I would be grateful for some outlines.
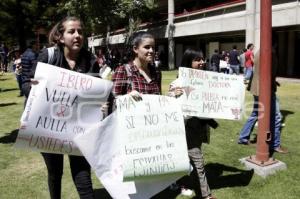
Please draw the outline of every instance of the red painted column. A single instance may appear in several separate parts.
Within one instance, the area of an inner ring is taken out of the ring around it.
[[[270,123],[271,85],[271,80],[272,72],[271,68],[272,52],[272,0],[260,0],[260,11],[260,68],[259,75],[260,73],[259,82],[259,113],[258,132],[256,152],[256,160],[260,162],[265,162],[269,160],[269,146],[266,140],[270,139]]]

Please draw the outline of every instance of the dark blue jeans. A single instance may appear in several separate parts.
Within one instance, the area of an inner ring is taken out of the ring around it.
[[[23,95],[22,86],[22,79],[21,75],[17,75],[16,73],[16,79],[18,83],[18,86],[20,91],[20,95]]]

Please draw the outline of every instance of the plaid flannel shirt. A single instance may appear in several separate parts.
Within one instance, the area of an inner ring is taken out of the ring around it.
[[[160,94],[158,79],[156,73],[154,68],[154,72],[151,72],[151,80],[149,83],[144,77],[139,71],[137,67],[133,65],[128,65],[129,69],[129,70],[131,74],[129,75],[126,69],[126,65],[122,65],[117,68],[114,73],[112,77],[113,85],[113,91],[114,96],[122,95],[130,93],[133,89],[143,94]]]

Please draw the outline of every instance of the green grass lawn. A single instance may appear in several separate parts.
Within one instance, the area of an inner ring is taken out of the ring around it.
[[[289,154],[284,155],[275,153],[274,157],[287,164],[287,170],[281,171],[264,179],[250,171],[247,171],[239,161],[240,158],[255,154],[255,147],[238,145],[237,140],[239,132],[247,118],[245,117],[240,121],[218,120],[220,125],[218,129],[212,131],[211,136],[211,143],[208,145],[203,145],[203,149],[205,157],[208,180],[213,193],[218,199],[231,199],[235,198],[242,199],[296,199],[300,198],[300,171],[299,173],[300,157],[299,147],[300,139],[300,112],[300,83],[281,82],[281,86],[278,91],[278,95],[280,99],[281,110],[283,115],[286,126],[283,128],[281,141],[283,146],[288,148]],[[0,199],[14,199],[49,198],[47,183],[47,175],[44,163],[40,154],[36,152],[26,151],[16,149],[12,146],[16,137],[20,118],[23,108],[24,98],[18,96],[19,92],[13,74],[5,74],[0,77],[0,170]],[[68,159],[65,156],[65,166],[62,187],[62,198],[71,199],[79,198],[73,184],[70,174]],[[171,71],[169,72],[163,71],[163,92],[165,93],[168,89],[169,83],[176,78],[177,71]],[[165,191],[154,198],[169,199],[175,198],[177,195],[169,191]],[[104,191],[100,189],[100,184],[97,179],[93,175],[93,181],[97,196],[102,199],[107,198],[98,196]],[[245,100],[250,104],[247,113],[251,112],[252,106],[251,107],[252,97],[248,92]],[[255,128],[253,136],[257,133]],[[180,196],[176,198],[185,198]]]

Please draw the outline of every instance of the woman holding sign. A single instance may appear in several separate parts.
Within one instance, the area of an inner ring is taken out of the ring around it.
[[[130,93],[134,98],[141,98],[140,94],[160,94],[160,86],[159,78],[156,72],[156,70],[153,64],[154,56],[155,41],[153,36],[149,33],[144,31],[140,31],[133,34],[130,41],[129,63],[118,67],[112,77],[113,85],[113,93],[115,97],[126,94]]]
[[[99,72],[99,67],[93,55],[83,48],[84,37],[83,34],[83,25],[80,19],[68,16],[55,25],[50,32],[49,37],[49,42],[51,45],[55,45],[52,52],[48,49],[43,49],[39,54],[37,61],[51,64],[60,67],[80,73],[85,73],[92,72],[96,74]],[[69,155],[69,160],[71,169],[72,177],[78,192],[80,198],[85,198],[87,199],[94,198],[94,193],[91,178],[91,170],[89,164],[83,156],[75,156]],[[57,199],[61,198],[61,183],[63,172],[63,165],[64,157],[62,154],[42,153],[44,159],[48,170],[48,185],[51,199]],[[72,89],[70,86],[75,84],[68,84],[68,88]]]
[[[212,196],[206,177],[204,167],[204,161],[203,154],[201,148],[203,142],[209,143],[209,126],[216,128],[218,124],[214,120],[210,119],[202,119],[202,118],[186,116],[185,121],[186,137],[188,149],[188,153],[193,169],[194,174],[196,174],[198,179],[199,187],[196,188],[196,194],[204,199],[216,199]],[[187,49],[184,53],[182,58],[181,67],[184,67],[194,69],[205,70],[205,60],[202,52],[191,49]],[[181,87],[179,78],[171,83],[169,91],[169,95],[177,98],[184,93],[184,89]]]

